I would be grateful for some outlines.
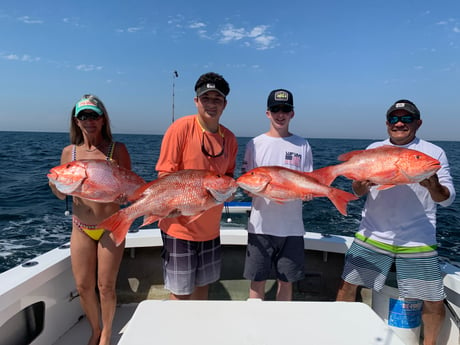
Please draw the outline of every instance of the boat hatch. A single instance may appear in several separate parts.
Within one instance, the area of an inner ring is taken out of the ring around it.
[[[45,309],[45,302],[40,301],[26,307],[12,317],[0,327],[0,333],[2,336],[0,339],[0,345],[27,345],[32,343],[44,329]]]

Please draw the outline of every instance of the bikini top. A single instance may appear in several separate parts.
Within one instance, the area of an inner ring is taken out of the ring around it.
[[[109,161],[113,159],[113,155],[116,143],[117,142],[112,142],[109,144],[108,153],[106,159]],[[77,160],[76,155],[76,145],[73,145],[72,154],[72,159],[73,161]]]

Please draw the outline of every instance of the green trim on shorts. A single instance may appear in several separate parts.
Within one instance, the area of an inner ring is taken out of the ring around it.
[[[414,253],[430,252],[437,249],[437,245],[430,245],[432,246],[427,245],[423,246],[407,247],[392,245],[380,242],[366,237],[356,232],[355,237],[364,242],[366,242],[376,247],[395,254]]]

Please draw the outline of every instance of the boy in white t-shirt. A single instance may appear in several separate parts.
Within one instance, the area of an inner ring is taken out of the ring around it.
[[[266,280],[270,278],[273,266],[275,270],[278,285],[276,300],[292,300],[292,283],[304,278],[304,228],[302,214],[302,200],[290,201],[282,204],[257,196],[252,196],[252,207],[248,229],[248,245],[244,273],[244,277],[251,281],[249,297],[264,299]],[[306,139],[289,132],[289,124],[294,115],[293,95],[290,91],[283,89],[279,89],[269,92],[266,115],[269,120],[270,127],[268,131],[252,139],[247,143],[242,169],[243,173],[259,166],[280,166],[300,171],[308,172],[313,170],[313,163],[311,147]]]

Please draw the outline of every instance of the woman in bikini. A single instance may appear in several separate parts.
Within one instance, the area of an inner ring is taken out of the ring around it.
[[[108,232],[103,229],[98,229],[96,225],[120,209],[119,205],[115,203],[98,203],[73,196],[73,214],[72,231],[70,244],[72,268],[82,307],[90,324],[93,333],[87,345],[109,345],[116,305],[116,284],[117,276],[124,249],[124,243],[117,247]],[[70,128],[70,139],[72,144],[62,149],[61,164],[75,160],[96,159],[103,159],[114,160],[121,167],[131,169],[131,161],[126,146],[122,143],[112,141],[112,137],[109,118],[105,107],[101,101],[93,95],[84,95],[82,99],[74,106],[71,113]],[[59,192],[54,185],[49,183],[53,192],[59,199],[65,199],[66,195]],[[96,292],[96,283],[99,293],[99,297]]]

